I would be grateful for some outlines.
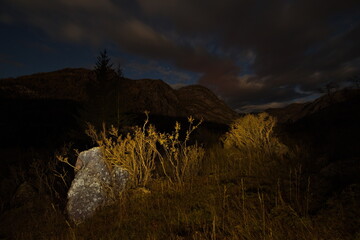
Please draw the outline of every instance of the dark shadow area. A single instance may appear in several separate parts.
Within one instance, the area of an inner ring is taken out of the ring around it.
[[[314,194],[313,210],[316,212],[325,206],[328,199],[332,196],[336,196],[346,189],[352,186],[360,184],[360,146],[360,94],[350,94],[347,98],[340,102],[332,102],[325,107],[298,120],[293,123],[286,123],[281,126],[282,131],[289,137],[288,142],[295,142],[304,149],[303,162],[302,162],[304,171],[312,180],[312,186]],[[317,105],[307,105],[316,109]],[[323,96],[323,100],[327,101],[327,96]]]
[[[48,147],[54,147],[67,141],[70,141],[68,133],[73,130],[78,128],[75,117],[77,110],[80,105],[76,101],[66,100],[40,99],[0,99],[0,110],[2,114],[0,121],[0,129],[2,136],[0,143],[2,147],[14,147],[14,146],[23,148],[30,147],[39,147],[43,148]]]
[[[326,107],[304,117],[293,123],[285,124],[284,130],[288,132],[291,137],[307,145],[311,148],[313,153],[317,156],[327,155],[331,161],[337,161],[351,158],[355,158],[359,156],[360,150],[359,146],[360,140],[360,94],[358,94],[345,101],[334,103]]]

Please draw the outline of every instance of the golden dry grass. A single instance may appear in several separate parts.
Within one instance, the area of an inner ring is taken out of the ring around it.
[[[275,119],[261,114],[256,116],[248,115],[234,123],[222,139],[222,143],[205,149],[195,144],[189,145],[190,134],[197,129],[198,124],[193,125],[193,120],[189,118],[190,126],[181,137],[181,126],[177,123],[172,133],[160,133],[146,123],[142,127],[135,127],[133,132],[124,137],[114,128],[98,133],[92,129],[89,133],[103,148],[110,165],[120,165],[128,170],[133,179],[131,187],[121,193],[116,204],[100,210],[95,216],[84,223],[76,226],[66,221],[59,207],[44,202],[44,210],[40,215],[33,212],[29,216],[32,220],[26,221],[35,231],[26,231],[22,228],[14,229],[20,225],[13,224],[13,231],[8,235],[15,239],[209,239],[283,240],[358,239],[360,232],[351,232],[349,226],[356,226],[355,220],[338,210],[343,202],[339,201],[332,202],[335,214],[320,213],[311,215],[308,210],[311,199],[311,178],[304,175],[300,165],[291,166],[291,158],[298,154],[279,141],[274,134]],[[346,208],[356,212],[359,207],[359,202],[348,200]],[[357,199],[355,190],[349,190],[345,194],[353,199]],[[273,159],[276,163],[270,171],[267,162]],[[283,171],[275,171],[282,164]]]
[[[189,126],[182,141],[180,138],[181,125],[176,121],[173,133],[161,133],[157,132],[154,126],[148,124],[148,113],[146,112],[147,119],[142,127],[137,126],[133,127],[131,132],[124,136],[119,133],[118,129],[112,126],[107,131],[104,124],[103,130],[99,132],[90,124],[87,133],[102,149],[106,160],[110,168],[116,165],[128,171],[131,179],[131,183],[132,187],[145,187],[151,179],[156,171],[158,175],[165,175],[169,182],[182,184],[187,180],[189,180],[199,172],[204,154],[204,149],[196,144],[188,145],[192,132],[197,129],[201,122],[200,120],[195,126],[193,117],[188,117]]]

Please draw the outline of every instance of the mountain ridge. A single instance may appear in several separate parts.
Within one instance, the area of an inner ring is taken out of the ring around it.
[[[203,119],[207,121],[225,124],[231,123],[239,115],[229,107],[207,88],[199,85],[190,85],[178,89],[174,89],[162,80],[146,79],[133,80],[125,78],[121,80],[121,88],[119,93],[121,97],[121,102],[125,111],[138,113],[149,111],[153,114],[175,117],[186,117],[190,115],[196,118]],[[96,76],[94,72],[90,70],[82,68],[67,68],[47,73],[40,73],[14,78],[0,79],[0,98],[11,99],[49,99],[72,100],[78,102],[86,102],[90,97],[86,90],[86,86],[92,81],[96,81]]]
[[[283,123],[291,123],[296,122],[315,114],[328,108],[331,108],[339,104],[346,102],[357,102],[359,98],[360,94],[360,90],[358,89],[345,88],[341,90],[334,92],[326,94],[310,102],[300,103],[293,103],[284,107],[280,108],[270,108],[265,110],[265,112],[269,113],[277,118],[278,122]]]

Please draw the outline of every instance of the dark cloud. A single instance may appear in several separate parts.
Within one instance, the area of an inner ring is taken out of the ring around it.
[[[144,78],[144,76],[161,79],[166,79],[169,84],[175,82],[174,86],[183,86],[190,82],[192,82],[192,78],[191,74],[187,73],[184,71],[180,71],[170,66],[165,66],[162,63],[152,60],[144,63],[136,62],[131,62],[124,64],[124,69],[133,76],[137,79]]]
[[[286,102],[296,98],[305,97],[326,82],[344,79],[360,73],[360,3],[356,0],[337,1],[333,0],[270,0],[225,0],[221,1],[211,0],[117,0],[55,0],[51,1],[41,0],[3,0],[0,16],[2,22],[20,22],[37,27],[55,38],[67,41],[97,45],[107,42],[115,42],[123,50],[149,58],[169,62],[179,68],[201,74],[199,83],[209,87],[236,109],[248,104],[258,104]]]
[[[354,74],[360,70],[357,59],[360,55],[357,42],[359,23],[359,1],[236,1],[229,0],[220,2],[216,1],[182,1],[178,0],[166,1],[157,0],[153,1],[139,0],[140,5],[145,13],[153,17],[172,22],[177,29],[190,36],[194,33],[206,35],[214,34],[219,36],[219,43],[225,48],[237,52],[246,49],[253,51],[256,56],[253,66],[253,76],[238,77],[241,72],[241,66],[236,65],[234,60],[225,59],[216,67],[210,66],[204,71],[204,75],[200,82],[217,90],[234,105],[244,103],[248,101],[259,102],[288,100],[300,95],[294,91],[295,86],[313,90],[326,81],[345,79],[347,75]],[[351,71],[345,67],[346,63],[352,65]],[[312,52],[317,46],[321,46],[319,50]]]
[[[24,63],[13,60],[10,56],[2,55],[0,55],[0,62],[2,65],[3,63],[5,67],[8,65],[10,65],[18,67],[24,67],[25,65]],[[0,69],[1,71],[1,67]]]

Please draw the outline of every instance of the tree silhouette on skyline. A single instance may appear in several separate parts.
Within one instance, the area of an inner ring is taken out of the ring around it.
[[[96,81],[90,81],[88,87],[88,93],[89,99],[85,105],[83,117],[85,121],[95,125],[95,127],[99,129],[104,122],[108,126],[112,125],[119,126],[122,121],[122,102],[120,96],[121,92],[123,76],[123,72],[120,64],[115,68],[106,49],[100,52],[96,59],[94,70],[93,70],[96,75]]]
[[[105,48],[104,50],[100,52],[100,54],[97,58],[97,62],[96,62],[94,71],[95,71],[97,79],[100,82],[102,82],[106,80],[109,74],[109,72],[114,71],[113,68],[113,63],[111,63],[111,58],[108,56],[107,51]]]

